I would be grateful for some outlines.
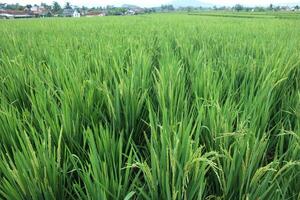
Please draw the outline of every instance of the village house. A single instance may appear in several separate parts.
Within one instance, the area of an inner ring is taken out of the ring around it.
[[[91,17],[102,16],[100,17],[106,16],[106,13],[105,12],[95,11],[91,11],[87,13],[86,15],[87,17]]]
[[[63,16],[66,17],[80,17],[80,12],[77,11],[77,9],[69,8],[65,8],[63,11]]]
[[[50,16],[52,15],[50,11],[48,11],[45,7],[41,6],[38,6],[36,5],[34,6],[29,9],[29,13],[32,15],[36,16],[37,17],[41,17]]]
[[[124,14],[129,15],[135,15],[137,13],[133,10],[129,10]]]
[[[75,9],[73,13],[73,17],[80,17],[80,12],[79,12]]]
[[[47,10],[43,7],[41,6],[34,6],[30,8],[30,12],[31,10],[32,14],[37,15],[41,14]]]
[[[20,10],[2,10],[1,8],[0,13],[0,18],[10,19],[15,18],[30,18],[33,16],[31,15],[26,11]]]

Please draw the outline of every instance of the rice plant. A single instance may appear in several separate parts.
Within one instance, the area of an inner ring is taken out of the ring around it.
[[[249,17],[223,17],[219,15],[154,14],[137,16],[72,19],[0,20],[0,158],[0,199],[16,200],[65,199],[171,199],[300,199],[300,25],[297,18],[283,17]]]

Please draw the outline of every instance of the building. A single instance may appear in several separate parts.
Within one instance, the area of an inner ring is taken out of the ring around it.
[[[80,13],[76,10],[74,10],[73,15],[73,17],[80,17]]]
[[[124,14],[129,15],[136,15],[136,12],[133,10],[129,10]]]
[[[15,18],[30,18],[33,16],[29,14],[25,11],[11,10],[0,10],[0,18],[10,19]]]
[[[102,16],[100,17],[106,16],[106,13],[105,12],[95,11],[91,11],[87,13],[86,14],[87,17],[91,17]]]
[[[71,8],[65,8],[63,11],[63,16],[66,17],[80,17],[80,13],[75,9]]]
[[[71,8],[65,8],[63,11],[62,15],[65,17],[73,17],[74,10]]]
[[[45,7],[41,6],[40,6],[34,5],[36,6],[31,7],[29,12],[31,12],[29,13],[37,17],[43,16],[41,17],[50,16],[52,15],[50,11],[48,11]]]

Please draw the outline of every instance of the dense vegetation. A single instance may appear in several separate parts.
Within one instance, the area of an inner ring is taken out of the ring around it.
[[[172,14],[143,16],[70,19],[52,19],[0,21],[0,199],[18,200],[63,199],[173,199],[299,199],[300,183],[300,22],[294,19],[223,18],[219,17]]]

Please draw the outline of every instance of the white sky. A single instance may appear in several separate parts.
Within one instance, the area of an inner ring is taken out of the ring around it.
[[[124,4],[131,4],[140,6],[144,7],[159,6],[171,2],[171,0],[55,0],[58,2],[62,5],[65,5],[66,2],[70,2],[72,6],[73,5],[82,6],[82,5],[89,6],[97,6],[114,5],[116,6]],[[214,5],[224,5],[228,6],[237,4],[238,3],[244,5],[254,6],[255,5],[267,5],[271,4],[271,3],[275,5],[300,4],[300,0],[200,0],[200,2],[206,3]],[[32,4],[39,4],[42,2],[49,4],[52,4],[53,0],[0,0],[0,3],[20,3],[21,5]]]

